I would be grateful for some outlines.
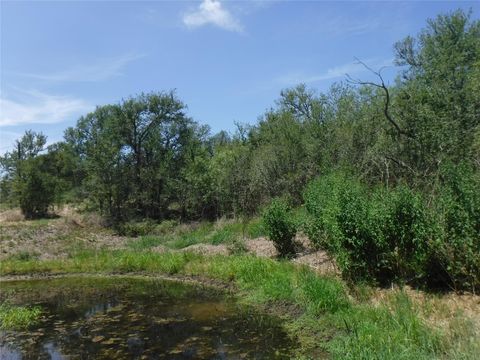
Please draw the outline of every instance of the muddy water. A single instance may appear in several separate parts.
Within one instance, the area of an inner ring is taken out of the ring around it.
[[[16,305],[39,305],[44,313],[40,322],[25,331],[0,331],[0,359],[251,359],[290,358],[295,345],[282,330],[278,319],[258,313],[247,307],[241,306],[232,298],[217,290],[170,281],[127,278],[65,278],[46,280],[32,280],[0,283],[0,300]]]

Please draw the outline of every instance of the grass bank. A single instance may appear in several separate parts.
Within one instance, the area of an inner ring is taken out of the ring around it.
[[[238,240],[247,238],[252,239],[265,235],[265,230],[262,222],[260,218],[254,218],[243,221],[238,221],[221,219],[214,222],[201,222],[186,224],[180,224],[175,221],[167,220],[157,224],[151,221],[135,222],[131,222],[124,225],[120,232],[125,235],[135,237],[126,245],[133,250],[144,250],[161,245],[171,249],[181,249],[193,245],[201,243],[215,245],[223,244],[232,245]]]
[[[307,358],[326,352],[334,358],[349,359],[430,359],[434,358],[457,359],[476,359],[480,351],[474,327],[469,325],[460,315],[447,325],[439,328],[427,323],[422,316],[424,310],[403,291],[392,292],[381,304],[374,305],[360,296],[353,296],[342,281],[336,278],[318,276],[307,268],[295,266],[291,263],[244,255],[232,256],[213,256],[207,257],[190,253],[157,253],[124,250],[118,251],[83,252],[67,259],[41,261],[33,259],[20,260],[16,259],[3,261],[0,265],[0,275],[74,273],[116,273],[139,272],[154,274],[162,273],[201,276],[233,283],[238,290],[240,300],[270,309],[278,309],[286,319],[285,325],[291,334],[299,338],[301,345],[298,355]]]

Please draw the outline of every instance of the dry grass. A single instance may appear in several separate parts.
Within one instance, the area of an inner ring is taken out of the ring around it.
[[[405,292],[417,307],[422,309],[423,316],[434,325],[441,326],[446,318],[451,318],[456,315],[463,314],[476,322],[480,328],[480,295],[464,293],[462,294],[453,292],[441,293],[429,293],[421,290],[415,289],[409,286],[399,287],[395,286],[389,289],[372,288],[369,293],[368,300],[372,305],[378,306],[389,302],[394,295],[400,291]]]
[[[24,217],[19,209],[8,209],[10,210],[5,210],[0,212],[0,224],[3,223],[16,222],[23,221]]]
[[[453,292],[443,293],[431,293],[415,289],[408,286],[401,287],[403,288],[395,287],[388,289],[370,288],[362,290],[363,294],[361,301],[378,308],[387,306],[392,311],[393,300],[398,294],[403,293],[409,298],[418,317],[431,328],[444,335],[444,341],[450,341],[449,347],[451,350],[444,358],[464,358],[463,354],[466,350],[470,355],[473,352],[480,352],[480,296],[473,294],[461,294]]]
[[[264,237],[258,237],[260,238],[246,240],[245,243],[247,251],[257,256],[270,258],[274,258],[278,256],[278,253],[272,242]]]
[[[43,259],[67,258],[77,251],[85,249],[116,249],[123,248],[127,239],[115,235],[110,231],[98,225],[98,217],[91,215],[85,217],[68,208],[63,208],[58,213],[59,217],[55,218],[25,221],[18,210],[8,210],[0,213],[0,254],[0,260],[12,257],[22,259]]]

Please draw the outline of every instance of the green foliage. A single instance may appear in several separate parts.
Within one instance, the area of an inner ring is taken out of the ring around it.
[[[158,224],[156,225],[151,232],[151,234],[156,235],[165,235],[173,232],[175,229],[179,224],[176,220],[165,220]]]
[[[2,170],[2,179],[0,189],[0,202],[12,205],[21,205],[25,215],[30,218],[45,215],[48,207],[52,201],[48,198],[52,196],[50,196],[48,188],[45,198],[42,198],[42,192],[46,184],[43,182],[44,172],[40,167],[40,162],[34,159],[43,149],[46,142],[46,138],[42,133],[38,133],[31,131],[26,131],[24,135],[15,142],[15,149],[0,157],[0,167]],[[34,202],[30,208],[28,203],[30,199]],[[35,189],[38,185],[41,189]]]
[[[122,235],[130,237],[135,237],[147,235],[151,234],[155,228],[155,223],[151,220],[146,219],[140,222],[135,221],[131,221],[121,224],[118,229],[119,233]]]
[[[329,346],[335,358],[348,359],[427,359],[435,358],[444,351],[441,334],[427,326],[420,318],[411,301],[405,293],[398,293],[393,300],[390,309],[386,306],[380,306],[375,309],[368,306],[359,306],[345,314],[343,321],[346,334],[335,339]]]
[[[465,288],[474,291],[480,287],[480,176],[472,167],[462,163],[463,164],[445,166],[442,170],[443,185],[438,189],[439,194],[435,209],[442,236],[441,240],[435,243],[436,257],[436,267],[432,270],[445,275],[454,288]]]
[[[263,219],[268,237],[274,244],[280,256],[285,257],[291,256],[295,253],[294,238],[297,230],[295,222],[294,222],[291,209],[285,199],[274,199],[270,205],[265,210],[263,214]]]
[[[447,14],[442,14],[428,21],[427,26],[415,37],[408,37],[395,45],[397,63],[407,66],[397,90],[395,114],[402,128],[410,136],[400,138],[394,144],[396,161],[401,160],[406,166],[402,171],[406,171],[415,178],[427,181],[430,176],[438,171],[438,165],[448,161],[462,161],[469,158],[479,117],[478,106],[478,92],[472,91],[473,82],[478,83],[478,62],[480,58],[480,21],[472,19],[471,14],[458,10]]]
[[[7,177],[11,177],[15,174],[20,163],[25,160],[33,158],[39,154],[43,150],[47,140],[46,136],[41,133],[37,133],[28,129],[21,138],[15,141],[14,150],[7,152],[4,156],[0,157],[0,165],[6,173]]]
[[[431,259],[432,244],[436,237],[435,229],[436,225],[433,221],[431,212],[421,194],[402,185],[392,190],[379,190],[371,202],[372,212],[372,221],[380,225],[376,241],[381,244],[379,252],[384,256],[379,257],[382,265],[375,277],[381,278],[383,272],[390,271],[392,277],[412,283],[423,281],[429,275],[427,265]]]
[[[235,238],[229,245],[228,248],[230,254],[233,255],[242,255],[247,253],[248,249],[246,245],[244,240],[239,238]]]
[[[24,161],[18,166],[17,173],[13,181],[13,187],[15,195],[22,212],[27,219],[41,218],[47,216],[49,207],[54,203],[57,183],[57,179],[46,169],[49,165],[47,157],[41,155]]]
[[[378,188],[371,189],[354,178],[343,173],[334,173],[316,180],[309,185],[305,193],[306,208],[310,216],[306,225],[306,230],[309,236],[317,245],[326,249],[335,255],[344,276],[351,279],[376,281],[385,284],[396,281],[427,285],[473,289],[480,285],[480,269],[478,258],[480,247],[479,217],[480,211],[478,191],[480,184],[472,171],[459,166],[448,176],[455,181],[449,184],[447,177],[437,190],[439,194],[430,199],[402,185],[392,189]]]
[[[27,307],[13,306],[5,302],[0,305],[0,330],[14,330],[25,329],[33,325],[38,322],[42,314],[41,308],[37,306],[33,307]]]
[[[337,221],[337,217],[340,212],[340,194],[354,188],[354,184],[350,184],[345,175],[341,173],[337,173],[324,176],[310,183],[307,187],[304,195],[305,207],[310,216],[306,219],[305,230],[310,239],[318,246],[331,250],[333,252],[337,252],[341,249],[341,245],[338,241],[342,235]]]
[[[202,173],[202,162],[195,159],[205,153],[203,143],[207,129],[198,125],[185,115],[185,106],[172,92],[143,94],[124,100],[119,104],[103,106],[79,119],[76,128],[68,129],[65,136],[68,145],[82,161],[86,174],[84,185],[91,204],[116,222],[124,222],[133,218],[146,217],[157,219],[164,219],[175,215],[184,217],[190,215],[191,207],[182,196],[182,187],[189,188],[193,173],[184,171],[189,168],[196,174]],[[199,191],[205,190],[200,186],[195,187]]]
[[[37,253],[23,250],[11,256],[10,258],[13,259],[24,261],[26,261],[36,259],[39,257],[39,254]]]
[[[249,220],[248,222],[244,223],[242,221],[242,233],[244,233],[245,237],[252,239],[258,238],[266,235],[266,231],[264,223],[260,217],[256,217]]]

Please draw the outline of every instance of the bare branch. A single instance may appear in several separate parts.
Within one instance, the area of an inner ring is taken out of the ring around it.
[[[383,91],[385,99],[383,111],[384,115],[391,125],[394,127],[398,134],[405,136],[409,138],[413,138],[413,136],[401,128],[392,116],[390,112],[390,105],[391,99],[389,90],[385,83],[384,79],[381,73],[385,67],[380,68],[377,72],[366,64],[357,58],[355,58],[358,64],[360,64],[368,70],[379,78],[380,82],[381,83],[377,83],[368,81],[363,81],[359,79],[355,79],[348,74],[346,74],[348,82],[357,85],[366,85],[375,87],[380,89]]]
[[[416,174],[416,171],[413,169],[403,161],[401,160],[399,160],[387,155],[385,155],[385,159],[389,160],[407,169],[413,173],[414,174]]]

